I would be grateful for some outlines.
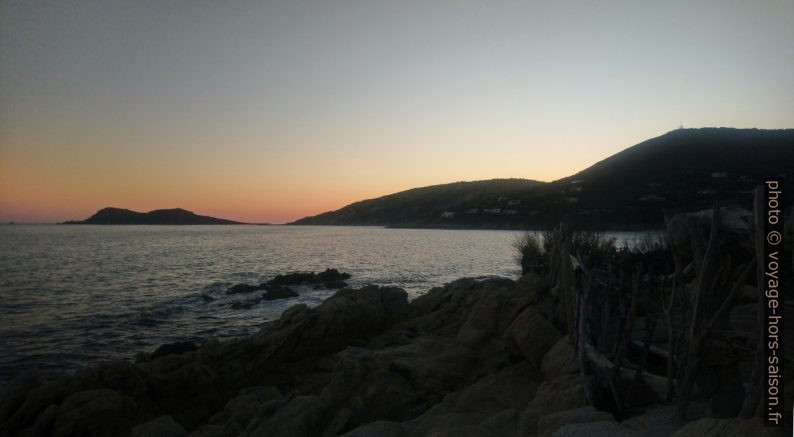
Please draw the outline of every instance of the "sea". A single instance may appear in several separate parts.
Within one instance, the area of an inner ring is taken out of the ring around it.
[[[1,225],[0,236],[0,392],[17,376],[35,367],[49,379],[87,364],[110,360],[133,360],[136,353],[177,341],[194,341],[197,345],[214,338],[221,340],[236,338],[258,332],[264,323],[277,319],[284,310],[296,304],[318,305],[335,291],[298,286],[298,297],[281,300],[255,302],[258,293],[227,294],[228,288],[237,283],[258,284],[280,274],[301,271],[318,272],[332,267],[352,275],[348,283],[355,287],[371,284],[401,286],[412,298],[461,277],[519,277],[520,271],[512,244],[520,233],[516,231],[399,229],[376,227],[309,226],[268,225],[188,226]],[[637,233],[611,233],[620,243],[639,238]]]

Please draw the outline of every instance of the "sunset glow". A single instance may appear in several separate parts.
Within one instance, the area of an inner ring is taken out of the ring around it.
[[[105,205],[142,211],[179,207],[202,214],[249,222],[285,222],[409,188],[456,181],[514,177],[548,181],[567,176],[629,146],[678,127],[721,126],[771,128],[789,127],[794,117],[794,5],[790,2],[698,2],[671,2],[640,6],[637,2],[581,3],[500,2],[486,9],[482,2],[333,2],[266,4],[260,2],[165,4],[159,2],[9,1],[0,4],[0,221],[51,222],[85,218]]]

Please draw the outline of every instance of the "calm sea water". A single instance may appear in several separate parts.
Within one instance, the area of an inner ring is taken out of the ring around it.
[[[49,377],[85,364],[110,359],[132,359],[138,351],[150,351],[167,342],[190,340],[200,343],[210,338],[233,338],[257,332],[262,323],[277,318],[283,310],[298,303],[317,305],[334,292],[329,290],[299,289],[300,297],[270,302],[262,301],[248,309],[235,309],[233,304],[258,296],[254,294],[226,295],[227,288],[236,283],[262,283],[275,275],[296,271],[319,271],[332,266],[352,274],[351,285],[376,284],[401,286],[412,296],[461,277],[500,276],[516,278],[519,273],[511,245],[517,234],[513,231],[388,229],[373,227],[239,226],[117,226],[13,225],[0,228],[0,389],[21,372],[36,366]]]

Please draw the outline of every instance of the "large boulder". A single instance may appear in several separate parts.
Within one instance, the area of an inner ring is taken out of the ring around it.
[[[231,294],[248,293],[264,289],[266,284],[253,285],[247,284],[235,284],[227,290],[227,294]]]
[[[610,414],[596,409],[590,406],[570,410],[566,410],[553,413],[542,417],[538,420],[537,427],[537,432],[540,437],[546,437],[550,436],[565,425],[607,421],[615,422],[615,418]]]
[[[283,362],[305,359],[337,352],[350,345],[362,346],[372,337],[386,330],[397,322],[405,319],[410,315],[411,311],[406,292],[400,288],[368,286],[360,289],[342,289],[318,306],[311,310],[303,306],[287,310],[275,324],[273,329],[264,331],[252,338],[253,344],[262,346],[254,363],[257,372],[267,372]]]
[[[185,353],[193,351],[198,350],[198,348],[196,344],[190,341],[185,341],[181,342],[178,342],[167,344],[162,345],[155,350],[149,357],[150,360],[158,358],[162,356],[170,355],[175,354],[179,355]]]
[[[324,417],[329,411],[329,406],[325,405],[315,396],[297,396],[287,402],[268,416],[255,420],[239,435],[249,437],[292,436],[306,436],[337,435],[339,430],[330,430],[330,434],[322,434],[325,429]]]
[[[349,273],[341,272],[334,268],[329,268],[315,275],[315,279],[320,282],[325,282],[340,281],[351,278],[351,275]]]
[[[186,431],[176,422],[175,422],[171,416],[165,415],[151,421],[135,426],[132,430],[131,437],[182,437],[187,435]]]
[[[404,437],[406,433],[405,427],[402,423],[390,421],[378,420],[369,423],[356,428],[342,435],[342,437]]]
[[[109,362],[82,368],[69,375],[64,375],[53,381],[38,383],[34,381],[22,384],[30,389],[19,404],[20,392],[4,400],[6,418],[0,425],[0,435],[14,435],[26,432],[31,433],[33,429],[50,428],[54,422],[54,408],[61,412],[60,406],[68,398],[76,393],[104,389],[122,395],[126,399],[135,400],[136,403],[145,399],[148,388],[142,372],[129,362]]]
[[[734,436],[738,437],[751,436],[755,437],[780,436],[784,434],[783,429],[779,428],[765,427],[762,419],[758,418],[752,419],[740,419],[736,418],[730,419],[703,418],[686,424],[672,435],[672,437],[723,437]]]
[[[539,420],[545,416],[556,412],[575,409],[588,406],[581,385],[580,375],[576,374],[562,375],[550,381],[544,381],[538,388],[532,401],[523,412],[519,421],[519,435],[527,435],[536,434]]]
[[[641,435],[633,431],[626,428],[620,424],[613,421],[597,421],[591,422],[566,424],[555,431],[551,436],[554,437],[578,437],[582,436],[593,437],[641,437]]]
[[[164,373],[158,373],[150,376],[150,384],[152,397],[157,400],[159,411],[173,416],[177,421],[188,429],[194,428],[211,416],[213,412],[222,407],[224,395],[218,382],[217,370],[208,364],[193,360],[174,370]]]
[[[622,422],[621,424],[645,437],[666,437],[671,435],[687,423],[687,422],[681,419],[677,405],[657,405],[650,408],[646,413],[633,417]],[[690,402],[688,410],[688,416],[693,417],[700,418],[709,414],[709,404],[708,400],[694,400]]]
[[[540,313],[533,308],[529,307],[519,314],[507,329],[505,336],[507,340],[515,352],[523,356],[536,368],[540,368],[541,362],[544,356],[549,350],[561,337],[561,335],[555,326],[550,322]]]
[[[542,358],[540,369],[548,381],[560,376],[568,374],[579,373],[580,363],[569,335],[565,335],[556,342],[546,353]]]
[[[280,391],[274,387],[249,387],[241,390],[239,396],[228,401],[225,406],[223,411],[215,415],[209,419],[210,429],[216,427],[222,431],[221,434],[228,435],[238,435],[245,429],[251,421],[258,417],[263,410],[263,405],[268,404],[272,407],[276,407],[275,403],[281,399]]]
[[[30,391],[44,383],[44,379],[39,371],[35,369],[24,373],[13,380],[9,385],[0,403],[0,424],[6,421],[22,404]]]
[[[289,287],[277,285],[268,285],[267,290],[262,296],[263,299],[267,301],[294,297],[298,297],[299,295],[291,289]]]
[[[439,432],[464,426],[477,427],[479,432],[489,431],[498,435],[511,435],[515,433],[518,420],[518,412],[524,409],[533,397],[541,377],[526,361],[506,368],[485,377],[463,389],[446,395],[442,401],[428,410],[416,419],[407,423],[411,430],[411,435],[434,435]]]
[[[71,395],[58,407],[53,430],[53,436],[113,435],[128,427],[136,412],[136,404],[129,397],[123,396],[112,390],[106,389],[96,389],[77,392]]]

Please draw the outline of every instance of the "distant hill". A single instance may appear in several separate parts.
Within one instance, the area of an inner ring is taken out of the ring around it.
[[[415,189],[354,203],[341,209],[298,220],[293,224],[342,225],[376,225],[401,227],[518,229],[549,228],[565,219],[580,228],[611,229],[653,228],[662,226],[665,211],[707,207],[716,199],[749,207],[752,187],[761,183],[766,176],[794,175],[794,129],[772,130],[717,128],[676,130],[628,148],[574,175],[549,183],[517,179],[502,179],[473,182],[462,182]],[[787,196],[787,204],[791,204],[794,196]]]
[[[430,225],[448,223],[450,218],[444,216],[444,212],[465,210],[473,204],[485,208],[499,206],[508,196],[516,197],[544,183],[522,179],[495,179],[471,182],[459,182],[412,189],[373,199],[356,202],[341,209],[298,220],[292,224],[355,225],[416,226],[423,227]]]
[[[242,224],[242,223],[224,219],[198,215],[190,211],[178,208],[172,209],[161,209],[143,213],[125,209],[108,207],[102,209],[87,219],[82,221],[68,221],[63,224],[92,224],[115,225],[209,225],[232,224]]]

